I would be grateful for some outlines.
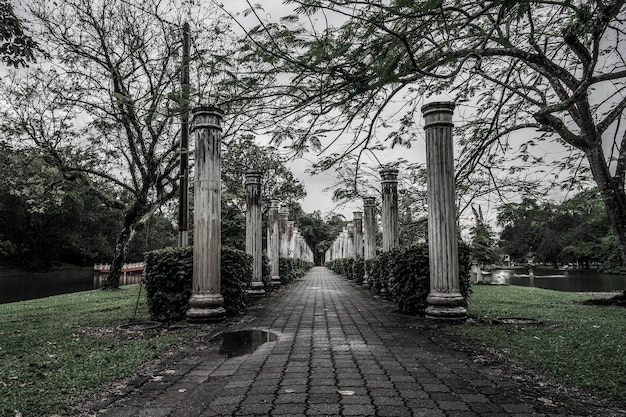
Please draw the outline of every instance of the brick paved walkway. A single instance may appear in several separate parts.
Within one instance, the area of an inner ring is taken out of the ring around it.
[[[219,352],[219,344],[197,340],[181,352],[152,369],[153,374],[118,401],[92,405],[99,415],[108,417],[143,416],[156,417],[235,416],[429,416],[596,416],[623,415],[619,411],[602,409],[590,404],[573,404],[561,405],[561,401],[515,380],[509,380],[498,370],[474,363],[467,355],[432,341],[424,332],[426,320],[398,315],[391,312],[391,305],[371,296],[368,291],[358,287],[325,268],[316,267],[300,280],[259,303],[240,321],[234,321],[229,330],[252,329],[268,330],[278,335],[278,340],[261,344],[254,353],[230,358]]]

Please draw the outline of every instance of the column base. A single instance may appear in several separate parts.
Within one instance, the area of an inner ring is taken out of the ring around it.
[[[279,276],[272,276],[271,281],[271,285],[274,287],[278,287],[282,285],[282,283]]]
[[[390,295],[388,289],[385,287],[387,286],[383,286],[380,291],[380,296],[384,298],[388,298]]]
[[[186,313],[187,322],[198,323],[215,322],[223,319],[226,315],[226,311],[223,306],[224,302],[224,298],[221,294],[207,293],[193,293],[189,301],[189,308]]]
[[[264,297],[266,293],[264,289],[264,286],[262,282],[252,282],[251,286],[247,291],[248,295],[253,298],[260,298]]]
[[[363,280],[362,285],[362,287],[367,289],[371,288],[370,280],[369,279],[369,275],[366,270]]]
[[[467,317],[467,310],[465,306],[465,301],[459,293],[430,293],[427,298],[428,306],[425,311],[426,316],[430,318],[453,321],[464,321]]]

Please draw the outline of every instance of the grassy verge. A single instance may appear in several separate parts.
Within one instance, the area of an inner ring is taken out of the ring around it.
[[[96,393],[105,383],[131,374],[140,364],[157,355],[174,342],[178,336],[154,334],[144,337],[121,338],[112,336],[111,330],[133,318],[139,287],[135,285],[112,291],[90,291],[16,303],[0,305],[0,417],[13,416],[18,409],[25,417],[49,416]],[[145,297],[141,297],[137,319],[148,319]]]
[[[532,288],[509,286],[474,286],[470,301],[469,314],[478,321],[476,325],[460,326],[457,330],[465,335],[493,346],[521,362],[555,377],[583,388],[599,390],[626,404],[626,310],[622,307],[609,307],[587,306],[579,303],[591,296]],[[534,326],[493,325],[488,321],[500,317],[525,317],[543,320],[545,325]]]

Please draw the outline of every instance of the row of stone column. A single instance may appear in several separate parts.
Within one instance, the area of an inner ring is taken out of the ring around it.
[[[194,224],[194,243],[192,292],[187,313],[187,320],[197,322],[213,321],[223,318],[225,314],[224,299],[221,293],[221,150],[223,112],[215,106],[201,106],[193,109],[193,119],[191,129],[195,142]],[[285,211],[279,213],[280,203],[273,199],[268,214],[268,227],[267,252],[271,265],[273,285],[280,285],[279,262],[280,257],[294,258],[313,262],[313,253]],[[246,172],[246,252],[253,257],[253,274],[249,292],[253,296],[263,296],[265,292],[262,276],[263,265],[262,250],[262,222],[261,201],[262,173],[257,171]]]
[[[463,298],[460,293],[455,195],[453,140],[452,136],[454,103],[438,102],[428,104],[422,107],[426,140],[428,191],[428,218],[430,286],[431,290],[427,300],[429,305],[425,313],[432,317],[451,319],[464,318],[467,314]],[[363,212],[354,212],[352,221],[342,231],[325,254],[327,261],[349,257],[369,259],[375,257],[376,241],[375,197],[363,197]],[[382,213],[381,218],[383,237],[382,250],[388,251],[399,245],[398,218],[398,170],[394,168],[381,169]],[[368,288],[370,282],[366,269],[363,285]]]
[[[289,213],[287,208],[281,209],[280,201],[276,200],[272,200],[268,212],[267,241],[267,254],[270,260],[271,273],[272,277],[272,285],[281,285],[279,273],[279,258],[290,258],[297,259],[308,262],[313,262],[313,253],[304,238],[295,225],[295,222],[288,219]]]
[[[349,257],[371,259],[376,255],[376,235],[377,231],[376,212],[376,197],[363,197],[363,211],[353,212],[353,221],[344,227],[329,249],[325,252],[325,261]],[[382,213],[383,251],[387,251],[399,245],[398,206],[398,196],[397,187],[399,170],[395,168],[385,168],[380,171],[382,182]]]

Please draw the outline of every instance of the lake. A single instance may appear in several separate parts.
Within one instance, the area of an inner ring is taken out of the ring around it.
[[[77,267],[67,267],[44,272],[27,272],[19,270],[0,270],[0,304],[45,297],[54,295],[91,290],[99,288],[104,275],[94,271],[92,267],[81,268]],[[138,283],[141,277],[141,273],[135,273],[120,277],[120,284],[125,285]]]
[[[594,270],[566,270],[542,269],[536,268],[534,271],[534,277],[529,277],[527,270],[519,269],[511,270],[505,269],[493,271],[495,272],[500,271],[508,283],[512,285],[536,287],[541,288],[569,292],[604,292],[621,291],[626,289],[626,275],[605,274],[599,273]]]

